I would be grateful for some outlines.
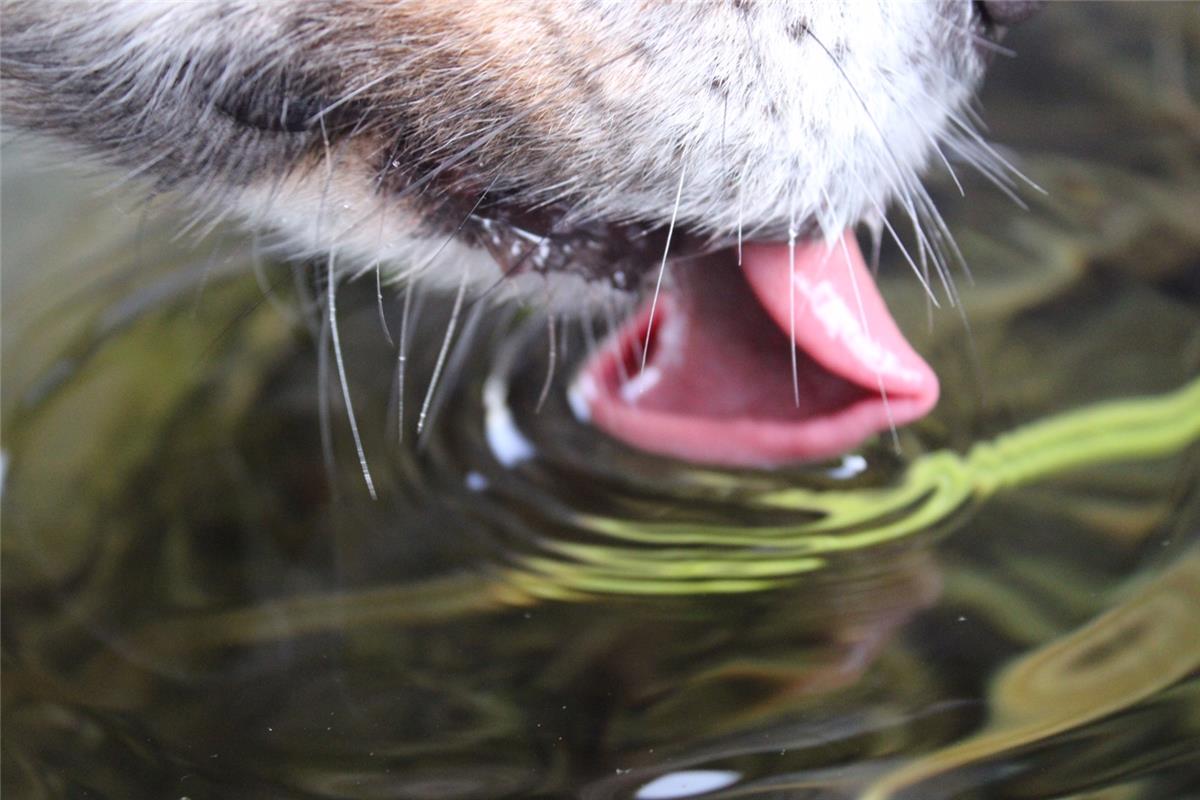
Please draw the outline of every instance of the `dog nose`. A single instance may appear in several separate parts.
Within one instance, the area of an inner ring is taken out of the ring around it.
[[[976,5],[982,15],[990,23],[995,26],[1011,26],[1024,22],[1033,16],[1046,5],[1046,0],[977,0]]]

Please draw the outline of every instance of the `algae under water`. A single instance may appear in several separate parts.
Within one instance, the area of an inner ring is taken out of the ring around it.
[[[576,422],[563,398],[565,363],[580,358],[593,326],[555,321],[559,375],[543,405],[547,320],[506,306],[469,310],[425,432],[413,428],[453,298],[420,296],[405,389],[395,387],[396,348],[382,332],[370,277],[339,289],[339,319],[353,398],[380,500],[367,497],[321,331],[311,329],[305,272],[256,258],[253,242],[221,230],[196,243],[177,240],[178,220],[115,201],[69,170],[49,171],[17,142],[4,150],[3,789],[9,797],[204,798],[1182,798],[1200,796],[1200,113],[1200,15],[1193,4],[1054,6],[1010,43],[1020,55],[996,64],[982,100],[994,137],[1020,153],[1022,169],[1048,193],[1023,192],[1027,212],[981,181],[932,180],[974,277],[960,284],[970,336],[953,311],[927,311],[896,252],[880,280],[900,321],[943,378],[943,401],[930,418],[900,432],[900,452],[885,438],[835,462],[772,472],[698,470],[632,452]],[[386,299],[387,327],[397,338],[402,294]]]

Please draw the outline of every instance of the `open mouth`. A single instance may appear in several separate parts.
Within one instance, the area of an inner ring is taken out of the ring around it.
[[[740,257],[735,249],[673,263],[672,286],[629,318],[584,364],[570,388],[574,413],[626,443],[646,451],[700,463],[736,467],[764,467],[837,456],[876,434],[919,419],[935,406],[939,390],[937,376],[903,336],[884,303],[851,233],[831,245],[816,241],[747,244]]]

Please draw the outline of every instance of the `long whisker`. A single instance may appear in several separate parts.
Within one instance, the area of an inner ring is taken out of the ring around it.
[[[860,322],[863,326],[863,330],[868,340],[872,339],[870,331],[868,320],[849,251],[844,236],[838,240],[842,251],[856,304]],[[874,365],[873,370],[876,377],[878,390],[880,394],[895,451],[899,453],[901,449],[897,428],[891,408],[888,393],[885,387],[882,374],[878,367]]]
[[[406,379],[408,355],[408,333],[412,316],[413,300],[415,289],[411,282],[405,284],[397,353],[397,441],[402,444],[404,440],[404,423]]]
[[[666,241],[649,314],[646,334],[642,349],[640,370],[639,374],[644,373],[650,348],[650,342],[653,330],[653,325],[670,248],[671,241],[676,223],[683,189],[687,163],[687,154],[686,149],[682,155],[679,181],[672,214],[666,237]]]
[[[796,337],[796,302],[795,298],[796,290],[795,255],[797,232],[793,213],[789,229],[788,249],[789,259],[789,272],[788,289],[790,320],[789,343],[793,394],[795,407],[799,408],[800,404],[798,361]]]
[[[461,326],[461,331],[445,361],[444,376],[433,393],[428,408],[425,427],[418,437],[417,447],[422,450],[426,448],[431,440],[434,429],[433,423],[446,400],[457,376],[461,375],[467,358],[470,354],[477,337],[479,328],[490,306],[482,303],[476,303],[469,306],[464,305],[463,310],[464,321]],[[505,322],[502,314],[498,327],[502,327]]]
[[[905,172],[864,98],[830,50],[812,30],[808,29],[809,36],[825,54],[844,81],[874,129],[889,163],[885,172],[893,176],[892,185],[914,223],[918,236],[919,253],[923,262],[927,246],[940,276],[947,285],[948,275],[936,249],[930,246],[919,224],[918,203],[926,207],[933,206],[918,182],[914,190],[904,178]],[[909,257],[915,271],[924,278],[922,282],[932,302],[932,292],[928,286],[927,269],[919,270]],[[941,219],[934,208],[930,213],[937,220]],[[917,200],[913,199],[915,193]]]
[[[331,251],[328,259],[326,296],[334,356],[340,384],[358,460],[363,477],[372,500],[378,499],[364,449],[352,403],[341,344],[336,312],[335,254]]]
[[[535,408],[535,414],[540,412],[549,394],[556,370],[557,354],[555,323],[554,314],[548,314],[547,319],[548,349],[548,363],[546,375]]]
[[[422,433],[436,387],[441,376],[453,337],[462,309],[470,272],[468,265],[464,265],[459,287],[455,299],[450,318],[428,387],[418,417],[416,429],[418,436]]]
[[[394,346],[394,342],[389,327],[384,309],[381,270],[381,264],[377,260],[374,265],[376,297],[378,317],[387,342],[390,346]]]
[[[326,313],[322,316],[318,337],[317,366],[318,394],[318,422],[323,460],[327,482],[334,497],[340,496],[339,483],[337,479],[332,424],[332,408],[330,371],[329,367],[330,357],[330,317],[326,308]]]
[[[1009,174],[1027,185],[1031,189],[1040,194],[1047,195],[1047,190],[1033,180],[1007,159],[969,125],[955,116],[951,116],[951,120],[960,131],[967,137],[969,141],[991,160],[1003,167]]]
[[[928,280],[927,271],[922,271],[915,261],[892,225],[887,219],[882,208],[877,204],[872,202],[878,220],[901,252],[902,255],[913,271],[931,305],[935,307],[941,307]]]
[[[631,378],[624,355],[621,351],[621,343],[618,335],[619,327],[617,310],[615,306],[616,301],[609,297],[603,305],[605,316],[605,337],[610,340],[622,385],[628,383]]]

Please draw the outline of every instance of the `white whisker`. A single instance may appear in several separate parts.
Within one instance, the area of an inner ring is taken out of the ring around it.
[[[455,382],[462,372],[489,306],[477,298],[469,305],[464,305],[461,330],[446,359],[442,377],[431,397],[424,426],[418,438],[418,449],[425,449],[428,445],[435,429],[434,422],[440,409],[445,403]],[[504,313],[511,314],[511,307]]]
[[[788,288],[790,319],[789,344],[791,371],[794,404],[798,408],[800,404],[797,345],[796,340],[796,292],[795,253],[797,233],[794,214],[789,229],[788,249],[789,257],[789,273]]]
[[[535,413],[540,413],[549,393],[555,373],[557,358],[557,352],[554,314],[548,314],[547,319],[548,351],[548,362],[546,374],[535,408]]]
[[[863,327],[863,331],[868,341],[872,338],[864,305],[847,245],[844,236],[838,240],[846,263],[846,267],[856,304],[860,322]],[[889,397],[878,365],[873,363],[872,368],[877,380],[877,388],[880,394],[895,451],[899,453],[901,449],[897,428],[891,409]]]
[[[378,498],[365,453],[352,403],[341,345],[336,313],[336,300],[335,255],[331,250],[327,264],[327,292],[326,297],[334,357],[350,427],[361,471],[369,493],[373,501]]]
[[[422,433],[434,393],[437,387],[461,312],[467,288],[469,275],[469,267],[464,265],[459,287],[455,299],[450,318],[428,387],[419,414],[416,428],[418,435]]]
[[[650,310],[645,339],[642,347],[640,373],[644,373],[649,352],[654,320],[670,248],[671,241],[674,231],[681,200],[687,164],[687,153],[685,149],[681,157],[680,175],[672,215],[668,229],[662,258]]]
[[[408,333],[413,315],[413,300],[415,289],[411,282],[405,284],[397,351],[397,422],[398,430],[397,439],[400,444],[404,442],[404,421],[407,367],[408,357]]]
[[[376,261],[374,265],[376,297],[377,309],[379,320],[386,339],[389,345],[395,345],[389,328],[384,309],[381,272],[380,262]]]
[[[330,370],[329,365],[331,348],[330,341],[330,316],[327,307],[321,319],[317,340],[318,422],[323,462],[329,487],[335,497],[340,495],[339,483],[337,477],[332,425],[332,407]]]
[[[621,344],[619,336],[619,319],[614,299],[610,298],[603,305],[605,314],[606,338],[610,338],[622,385],[628,383],[631,378],[624,355],[621,351]]]

